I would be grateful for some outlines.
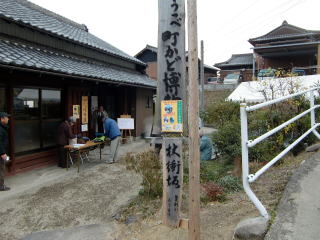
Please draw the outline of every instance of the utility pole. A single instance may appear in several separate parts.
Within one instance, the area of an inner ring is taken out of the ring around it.
[[[200,98],[200,109],[203,113],[205,109],[204,96],[204,43],[202,39],[201,41],[201,57],[200,74],[200,80],[201,86],[200,95],[201,93]]]
[[[189,82],[189,92],[188,90],[189,98],[188,114],[189,134],[189,232],[188,236],[189,240],[200,240],[200,168],[200,161],[199,138],[199,97],[198,66],[198,42],[197,35],[197,0],[187,0],[188,16],[188,62],[189,70],[188,74]]]

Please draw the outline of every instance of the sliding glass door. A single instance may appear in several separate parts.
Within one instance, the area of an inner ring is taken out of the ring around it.
[[[35,89],[29,88],[14,88],[13,93],[14,97],[13,102],[14,104],[13,108],[14,125],[15,153],[22,153],[35,151],[50,147],[55,145],[55,135],[58,125],[61,120],[61,94],[60,90]]]

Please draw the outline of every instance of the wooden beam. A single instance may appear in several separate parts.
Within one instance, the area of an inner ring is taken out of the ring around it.
[[[200,161],[199,138],[199,107],[198,74],[198,50],[197,46],[198,42],[197,37],[197,0],[188,0],[188,45],[189,87],[189,106],[188,110],[189,138],[189,235],[188,233],[189,240],[200,240],[200,179],[199,175],[200,171]]]

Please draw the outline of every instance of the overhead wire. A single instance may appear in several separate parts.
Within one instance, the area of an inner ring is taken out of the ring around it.
[[[271,15],[265,20],[261,21],[255,24],[259,24],[266,21],[271,18],[275,16],[276,15],[280,16],[279,15],[284,13],[290,10],[300,4],[308,0],[302,0],[304,1],[298,0],[292,4],[287,8],[281,11],[282,12],[277,12]],[[235,44],[232,45],[230,49],[230,44],[228,47],[229,52],[231,48],[232,51],[233,50],[240,45],[240,40],[241,42],[243,41],[242,39],[238,39]],[[222,51],[224,51],[224,49],[221,49],[220,53],[219,58],[221,58],[223,54]],[[273,23],[268,22],[268,23],[264,25],[270,25]],[[291,1],[288,1],[285,3],[289,2],[293,2]],[[265,26],[261,27],[262,28]]]

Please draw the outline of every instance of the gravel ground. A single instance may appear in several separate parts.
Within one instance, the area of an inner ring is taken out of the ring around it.
[[[0,204],[0,240],[13,240],[18,239],[32,232],[56,229],[63,229],[71,227],[92,224],[104,224],[112,221],[112,217],[120,207],[127,204],[137,195],[140,188],[141,177],[131,171],[127,171],[122,163],[108,164],[103,163],[97,160],[81,166],[80,174],[76,173],[75,169],[66,173],[67,175],[53,181],[49,182],[35,190],[36,186],[33,187],[32,194],[27,190],[18,194],[9,195],[4,204]],[[122,146],[118,155],[122,155],[126,152],[142,151],[148,147],[144,142],[140,141]],[[109,149],[105,147],[104,154],[105,156]],[[98,154],[92,154],[97,158]],[[31,183],[36,184],[42,185],[40,183]]]
[[[259,212],[254,206],[243,191],[228,196],[227,201],[222,203],[214,202],[202,206],[200,214],[201,222],[201,240],[233,240],[234,230],[237,224],[242,220],[253,217],[259,216]],[[272,168],[258,179],[256,183],[251,186],[253,190],[261,201],[266,206],[269,213],[273,218],[276,214],[276,208],[288,181],[293,173],[300,165],[301,161],[309,158],[312,153],[304,153],[296,157],[289,157],[281,164]],[[174,229],[161,225],[161,216],[159,211],[156,215],[143,221],[132,224],[128,226],[124,225],[120,228],[116,239],[127,240],[181,240],[188,239],[188,234],[186,230],[182,229]],[[187,217],[188,199],[183,199],[182,211],[183,217]],[[187,193],[187,189],[185,189],[184,193]],[[252,167],[257,169],[257,166]]]
[[[135,221],[130,224],[119,223],[111,218],[135,197],[139,191],[141,178],[132,171],[127,171],[122,163],[108,165],[94,162],[83,166],[79,174],[74,171],[69,173],[66,177],[47,183],[31,193],[24,192],[10,197],[0,207],[0,240],[16,240],[32,232],[56,229],[64,229],[76,226],[95,224],[106,224],[113,227],[114,234],[112,240],[178,240],[187,239],[187,231],[182,229],[172,229],[161,225],[160,204],[156,205],[157,214],[147,219]],[[233,232],[235,227],[241,220],[260,215],[244,193],[230,194],[227,201],[222,203],[214,202],[201,206],[201,240],[233,240]],[[308,158],[307,152],[296,158],[289,158],[282,164],[273,168],[259,179],[253,186],[253,190],[266,206],[271,216],[275,215],[276,208],[287,182],[292,174],[299,166],[301,161]],[[126,150],[122,149],[122,155],[126,152],[143,151],[149,147],[145,144],[136,143],[127,146]],[[186,197],[183,201],[182,213],[187,217],[188,202]],[[184,192],[187,196],[187,185]]]

